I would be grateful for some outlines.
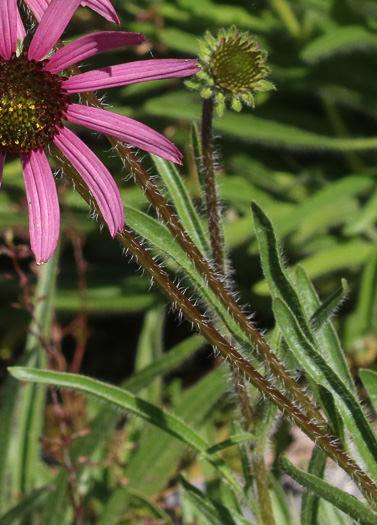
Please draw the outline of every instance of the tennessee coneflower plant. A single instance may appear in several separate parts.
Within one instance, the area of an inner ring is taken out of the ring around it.
[[[71,100],[71,95],[83,92],[153,80],[188,76],[198,71],[195,60],[173,59],[154,59],[110,66],[70,77],[60,76],[60,72],[82,60],[101,52],[127,45],[139,44],[146,39],[140,34],[120,32],[100,32],[84,36],[62,48],[47,58],[79,4],[81,0],[52,0],[42,17],[29,46],[18,45],[17,38],[21,32],[16,0],[0,0],[0,176],[7,154],[20,156],[28,203],[31,246],[38,264],[45,262],[50,258],[58,242],[60,226],[60,214],[55,181],[45,153],[50,143],[54,144],[68,161],[78,172],[87,186],[113,237],[122,229],[124,221],[123,205],[118,188],[106,167],[82,141],[64,125],[64,121],[82,125],[93,130],[105,133],[176,163],[180,163],[181,153],[172,143],[159,133],[132,119],[98,108],[75,104]]]

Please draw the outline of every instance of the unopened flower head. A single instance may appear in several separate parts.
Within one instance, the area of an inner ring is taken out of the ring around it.
[[[113,237],[122,229],[124,224],[124,209],[120,193],[109,171],[87,146],[65,124],[70,122],[104,133],[177,163],[181,163],[181,153],[168,139],[145,125],[127,117],[99,108],[72,103],[71,96],[78,93],[160,79],[189,76],[197,72],[196,60],[168,59],[153,59],[109,66],[68,77],[62,76],[60,72],[79,62],[98,53],[128,45],[140,44],[147,39],[139,33],[132,33],[107,31],[90,34],[82,37],[49,55],[82,0],[51,0],[44,12],[29,46],[19,39],[24,32],[17,6],[17,0],[0,0],[0,99],[0,183],[6,157],[10,155],[20,156],[27,197],[31,246],[38,264],[47,261],[55,250],[59,237],[60,215],[55,182],[45,151],[49,144],[53,144],[79,173],[89,190]],[[88,5],[104,5],[103,1],[86,0]]]
[[[254,107],[254,93],[258,91],[266,91],[274,89],[274,85],[264,79],[270,70],[266,65],[267,53],[260,48],[255,39],[246,32],[240,32],[233,25],[229,30],[221,29],[216,39],[208,30],[203,39],[199,41],[200,49],[200,59],[199,64],[202,68],[192,80],[185,82],[189,87],[200,89],[203,98],[214,97],[218,114],[222,115],[228,102],[235,111],[240,111],[243,103]]]

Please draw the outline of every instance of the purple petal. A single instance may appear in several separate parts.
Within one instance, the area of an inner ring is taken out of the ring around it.
[[[81,5],[90,7],[108,20],[120,24],[119,19],[116,13],[114,8],[111,4],[110,0],[87,0],[86,2],[82,1]],[[50,2],[46,0],[25,0],[25,2],[29,7],[39,23]]]
[[[139,61],[107,67],[97,70],[91,71],[73,76],[62,81],[62,86],[69,93],[75,93],[125,85],[152,80],[189,76],[200,70],[196,65],[197,59],[154,59],[150,60]]]
[[[54,138],[54,142],[63,154],[79,173],[89,189],[113,237],[123,228],[124,222],[124,210],[121,196],[118,188],[114,180],[108,170],[96,156],[76,135],[66,128],[64,126]]]
[[[17,39],[23,42],[24,39],[26,35],[26,32],[19,12],[17,9]]]
[[[38,24],[40,22],[43,16],[45,11],[47,10],[49,3],[47,0],[25,0],[25,2],[31,10],[37,20]]]
[[[76,63],[96,54],[112,49],[129,45],[136,45],[148,40],[140,33],[132,33],[116,31],[108,31],[104,32],[93,33],[79,38],[73,42],[68,44],[54,54],[43,69],[52,73],[56,73]]]
[[[9,60],[13,52],[15,52],[17,48],[17,0],[0,0],[0,54],[5,60]]]
[[[60,219],[60,215],[59,206],[55,182],[52,172],[45,154],[41,149],[30,153],[21,155],[21,160],[28,204],[29,216],[29,226],[31,247],[35,255],[37,264],[47,262],[55,250],[59,239]]]
[[[120,24],[118,16],[114,8],[109,0],[88,0],[80,2],[82,5],[90,7],[92,9],[108,20],[115,23]]]
[[[6,154],[0,152],[0,188],[1,186],[3,173],[3,169],[6,157]]]
[[[82,125],[96,131],[113,136],[123,141],[131,144],[151,153],[158,155],[163,158],[181,164],[180,159],[182,155],[173,143],[162,135],[145,125],[125,116],[118,115],[102,109],[81,105],[71,104],[66,113],[67,118],[70,122]]]
[[[73,15],[80,3],[80,0],[52,0],[41,20],[35,33],[29,49],[28,56],[31,61],[33,59],[38,61],[44,58],[62,34]]]

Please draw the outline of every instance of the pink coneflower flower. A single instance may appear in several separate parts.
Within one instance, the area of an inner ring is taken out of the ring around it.
[[[155,59],[116,65],[66,78],[57,73],[81,60],[107,50],[125,45],[138,44],[146,39],[140,34],[119,32],[100,32],[82,37],[59,50],[48,59],[44,58],[59,38],[81,0],[52,0],[35,32],[29,48],[25,47],[17,56],[17,0],[0,0],[0,181],[7,154],[20,156],[28,203],[31,246],[38,264],[47,261],[55,250],[58,241],[60,225],[60,215],[55,182],[45,152],[49,143],[53,143],[76,169],[88,187],[113,237],[123,228],[124,212],[120,193],[108,170],[87,146],[71,131],[62,124],[64,120],[85,126],[93,130],[106,133],[179,164],[182,154],[171,142],[155,131],[135,120],[100,109],[71,103],[71,94],[151,80],[187,76],[198,70],[194,60],[170,59]]]
[[[119,19],[114,8],[109,0],[87,0],[85,1],[81,1],[81,5],[90,7],[92,9],[108,20],[115,23],[120,24]],[[51,1],[52,0],[24,0],[24,1],[32,11],[38,22],[42,19],[43,15]]]

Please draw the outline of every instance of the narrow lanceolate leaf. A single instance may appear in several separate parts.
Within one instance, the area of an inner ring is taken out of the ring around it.
[[[215,119],[214,124],[215,131],[228,135],[237,137],[247,143],[253,142],[268,145],[273,148],[280,149],[314,151],[340,151],[344,152],[369,150],[377,148],[377,137],[346,138],[321,135],[308,131],[297,126],[287,125],[270,119],[265,119],[249,114],[237,114],[233,112],[228,112],[221,118]],[[190,120],[197,119],[199,108],[197,102],[193,101],[191,93],[176,92],[172,94],[163,95],[153,99],[149,99],[144,106],[145,111],[152,115],[175,119],[180,118]]]
[[[291,310],[298,321],[302,330],[311,343],[315,343],[315,339],[298,295],[286,271],[272,224],[261,208],[253,201],[252,208],[255,228],[263,269],[272,297],[279,297],[288,303]]]
[[[159,157],[153,155],[152,157],[159,174],[168,190],[178,215],[185,229],[189,234],[204,256],[211,254],[211,249],[201,221],[194,207],[185,185],[175,166]]]
[[[323,385],[334,394],[337,407],[340,411],[345,424],[357,447],[358,452],[368,468],[368,472],[373,479],[377,479],[377,440],[372,428],[355,396],[324,359],[305,336],[293,314],[286,304],[279,298],[275,298],[273,304],[273,308],[276,319],[290,349],[314,383]]]
[[[173,259],[180,271],[184,271],[189,278],[192,285],[208,305],[218,316],[223,321],[226,326],[234,335],[236,339],[249,348],[250,343],[248,337],[241,331],[228,311],[223,306],[215,294],[209,289],[207,284],[183,250],[174,240],[172,236],[165,226],[146,214],[138,210],[126,206],[125,209],[126,222],[137,232],[159,250],[160,253],[164,253]],[[250,353],[249,359],[254,359]]]
[[[256,437],[249,433],[242,433],[244,434],[239,434],[235,435],[230,438],[219,443],[209,448],[206,452],[208,454],[213,454],[219,452],[219,451],[247,441],[254,441]]]
[[[354,26],[348,25],[343,27],[333,28],[327,33],[310,42],[301,55],[304,60],[311,63],[319,61],[328,56],[342,53],[346,53],[353,49],[358,48],[377,47],[377,35],[367,30],[361,26]]]
[[[371,511],[362,503],[354,497],[331,485],[325,481],[311,474],[305,472],[297,468],[283,455],[279,461],[284,471],[289,475],[297,482],[306,488],[314,492],[320,497],[334,505],[362,525],[376,525],[377,521],[377,514]]]
[[[181,441],[171,439],[170,435],[158,428],[151,428],[146,432],[142,432],[139,442],[139,448],[131,457],[123,474],[128,480],[128,487],[134,489],[142,491],[145,496],[150,497],[162,491],[168,484],[170,479],[176,474],[176,470],[185,447]],[[184,421],[189,421],[192,428],[197,428],[202,426],[215,403],[219,400],[226,390],[226,380],[224,376],[224,370],[220,367],[208,374],[190,388],[185,390],[170,409]]]
[[[377,250],[374,250],[369,259],[363,273],[356,312],[357,336],[363,336],[374,330],[377,325],[376,315],[377,311]]]
[[[176,416],[145,401],[120,388],[108,385],[90,378],[79,375],[11,366],[9,370],[13,376],[22,381],[27,381],[73,389],[95,396],[115,406],[123,409],[164,430],[205,456],[206,451],[210,446],[197,433],[180,420]],[[242,488],[232,476],[229,471],[218,458],[206,457],[228,481],[234,489],[242,493]]]
[[[375,411],[377,414],[377,373],[371,370],[364,369],[359,370],[359,375],[366,389]]]
[[[299,264],[296,270],[296,284],[299,290],[302,301],[307,314],[310,318],[310,322],[316,334],[317,346],[319,352],[338,375],[355,394],[356,391],[348,365],[337,334],[330,317],[336,308],[344,298],[347,291],[346,283],[342,281],[342,287],[321,304],[317,293],[304,269]]]
[[[34,510],[41,506],[48,495],[50,493],[54,490],[55,486],[51,485],[50,486],[39,488],[32,491],[16,505],[0,516],[0,525],[11,525],[25,520],[25,522],[30,518]]]
[[[199,490],[182,477],[181,478],[181,483],[187,495],[200,513],[214,525],[253,525],[241,515],[232,510],[231,510],[210,498],[210,497]]]
[[[320,500],[317,494],[311,490],[308,490],[303,493],[301,512],[301,525],[317,525],[318,521],[318,509]],[[318,478],[322,479],[324,474],[327,460],[327,457],[323,450],[316,446],[313,451],[311,460],[310,461],[308,469],[308,473]]]
[[[35,488],[37,467],[40,463],[40,438],[42,431],[45,400],[45,391],[42,385],[26,385],[21,388],[11,376],[6,382],[3,390],[2,403],[0,410],[1,429],[0,436],[0,512],[11,504],[15,494],[20,495]],[[34,302],[34,315],[30,327],[25,347],[25,351],[19,363],[25,366],[44,367],[46,358],[44,350],[41,346],[41,338],[47,341],[50,333],[54,307],[55,283],[58,255],[56,251],[49,262],[40,268]]]
[[[346,280],[342,279],[341,283],[341,287],[328,297],[323,303],[310,318],[311,325],[316,331],[323,327],[331,318],[334,313],[344,301],[349,291],[348,285]]]

